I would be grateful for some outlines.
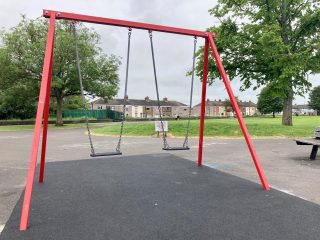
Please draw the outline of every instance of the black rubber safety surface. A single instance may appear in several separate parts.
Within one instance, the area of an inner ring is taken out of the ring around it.
[[[223,239],[271,239],[291,239],[319,239],[320,233],[320,206],[276,190],[263,191],[260,185],[207,167],[197,167],[195,163],[169,154],[159,154],[155,155],[145,155],[47,163],[45,177],[45,183],[40,185],[35,181],[28,231],[22,232],[18,231],[22,198],[19,200],[0,237],[1,240],[14,239],[35,240],[86,239],[107,239],[124,240],[134,239],[138,240],[169,239],[194,240]]]

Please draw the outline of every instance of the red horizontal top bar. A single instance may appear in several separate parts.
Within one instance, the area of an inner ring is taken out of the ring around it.
[[[208,33],[203,31],[199,31],[187,29],[173,27],[150,24],[145,23],[137,22],[122,20],[107,18],[91,16],[71,13],[57,11],[47,10],[43,10],[43,17],[49,18],[51,14],[55,14],[57,19],[62,19],[78,21],[85,22],[100,24],[109,25],[132,28],[142,29],[154,31],[165,32],[177,34],[194,36],[208,38]]]

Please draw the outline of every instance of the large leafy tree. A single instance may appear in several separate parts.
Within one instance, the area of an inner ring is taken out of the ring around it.
[[[35,116],[36,104],[36,96],[37,94],[34,89],[34,84],[30,81],[19,81],[15,78],[17,69],[11,62],[11,57],[4,48],[0,48],[0,119],[10,119],[15,118],[22,119],[31,118]]]
[[[22,92],[25,96],[21,101],[30,107],[37,98],[40,84],[45,47],[48,24],[46,19],[42,19],[30,20],[23,16],[21,21],[17,26],[2,34],[2,45],[0,53],[0,60],[1,64],[0,75],[0,82],[1,90],[0,95],[12,95],[13,92]],[[77,25],[79,50],[81,59],[81,69],[84,81],[84,88],[87,94],[106,98],[107,99],[111,98],[117,93],[119,84],[118,69],[120,62],[118,58],[112,55],[108,56],[103,54],[102,50],[98,47],[100,39],[99,35],[94,31],[78,23]],[[63,125],[62,117],[63,100],[71,96],[80,95],[80,90],[75,61],[75,51],[71,23],[66,21],[57,21],[56,25],[56,29],[54,53],[53,74],[51,90],[51,96],[56,100],[56,125]],[[26,92],[29,92],[28,97]]]
[[[278,93],[275,87],[274,87],[270,84],[261,90],[261,91],[258,97],[257,108],[259,110],[261,114],[268,114],[272,113],[274,118],[275,118],[275,113],[280,112],[282,111],[283,107],[283,98]]]
[[[283,111],[282,124],[287,125],[292,125],[292,103],[295,94],[303,95],[308,91],[311,85],[306,76],[310,74],[318,73],[320,69],[320,36],[319,32],[320,26],[320,18],[319,1],[305,0],[218,0],[218,4],[213,8],[209,10],[210,14],[218,19],[220,22],[219,26],[209,28],[208,31],[216,32],[216,37],[215,41],[223,59],[223,63],[231,80],[237,77],[242,81],[242,91],[251,87],[257,88],[270,83],[277,85],[283,98]],[[219,75],[212,58],[209,63],[209,83],[212,83]],[[203,50],[201,49],[198,53],[197,75],[201,75],[203,62],[202,58]]]
[[[309,106],[313,109],[317,110],[318,114],[320,113],[320,86],[318,86],[314,88],[311,92],[309,96]]]

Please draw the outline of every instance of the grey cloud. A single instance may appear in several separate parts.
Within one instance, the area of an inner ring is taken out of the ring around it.
[[[58,0],[54,1],[46,0],[38,0],[24,1],[13,0],[0,2],[0,23],[7,29],[19,23],[21,13],[26,15],[30,18],[40,17],[43,8],[100,16],[137,21],[202,30],[214,24],[218,21],[208,14],[208,9],[214,6],[217,0],[204,0],[200,1],[188,0],[132,0],[122,1],[112,0],[104,1],[100,0],[92,1],[83,0],[73,1]],[[189,102],[190,78],[185,76],[187,70],[191,68],[192,58],[193,38],[189,37],[162,33],[154,33],[154,41],[160,92],[161,96],[187,103]],[[133,30],[128,94],[130,98],[142,98],[148,94],[152,99],[156,97],[154,83],[149,39],[147,31]],[[105,53],[121,56],[123,64],[126,60],[127,29],[110,26],[87,24],[87,26],[92,27],[101,35],[101,47]],[[223,99],[228,97],[222,82],[218,80],[208,88],[207,97],[211,99]],[[231,84],[234,91],[242,100],[249,100],[256,101],[256,95],[260,92],[250,89],[244,92],[239,92],[240,84],[239,80],[235,79]],[[201,87],[200,79],[196,78],[194,96],[195,105],[200,101]],[[120,67],[121,87],[118,96],[122,98],[125,73],[125,64]],[[314,85],[319,85],[318,76],[311,76],[310,79]],[[296,97],[296,103],[307,103],[307,98]],[[204,41],[199,39],[199,47]]]

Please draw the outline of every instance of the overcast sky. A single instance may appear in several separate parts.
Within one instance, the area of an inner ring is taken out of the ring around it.
[[[203,30],[218,23],[217,19],[208,14],[208,10],[215,5],[216,0],[203,0],[199,1],[189,0],[103,0],[88,1],[82,0],[50,0],[33,0],[25,1],[11,0],[9,1],[0,1],[0,21],[1,27],[8,29],[18,23],[20,19],[20,14],[26,14],[28,18],[35,18],[42,15],[42,9],[57,10],[113,18],[187,28],[199,30]],[[189,101],[190,83],[190,77],[185,76],[187,70],[191,69],[193,45],[193,37],[154,32],[153,37],[159,84],[160,98],[166,97],[186,103]],[[132,36],[128,92],[129,98],[135,98],[140,99],[148,96],[154,99],[156,95],[153,74],[150,44],[147,31],[139,30],[133,30]],[[121,88],[118,97],[123,97],[123,89],[125,73],[125,62],[127,38],[127,29],[123,28],[90,24],[85,24],[95,29],[101,36],[101,47],[106,54],[114,54],[121,57],[123,63],[120,69]],[[208,87],[207,98],[214,99],[226,99],[227,95],[222,82],[216,81],[212,86]],[[231,84],[235,94],[242,100],[252,101],[256,102],[258,91],[248,90],[244,92],[239,92],[240,82],[234,79]],[[195,79],[194,104],[199,103],[201,91],[200,79]],[[295,103],[302,104],[308,102],[308,96],[296,98]],[[314,86],[320,85],[319,76],[309,76]],[[203,45],[203,40],[199,38],[198,45]]]

